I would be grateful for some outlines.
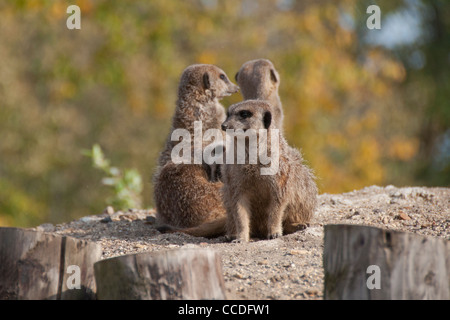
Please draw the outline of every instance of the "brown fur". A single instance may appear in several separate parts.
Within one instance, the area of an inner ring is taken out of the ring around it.
[[[176,129],[186,129],[191,133],[192,149],[193,151],[194,131],[194,121],[202,121],[202,131],[215,128],[220,130],[220,124],[225,120],[225,111],[219,100],[238,91],[238,86],[231,83],[225,73],[216,66],[210,65],[196,64],[186,68],[181,76],[178,93],[178,98],[175,113],[172,120],[172,127],[164,149],[160,155],[157,168],[154,177],[154,196],[157,212],[157,220],[159,224],[169,224],[160,228],[169,230],[173,227],[192,227],[224,216],[225,212],[220,191],[223,183],[210,181],[205,165],[193,163],[193,153],[191,164],[176,164],[171,161],[171,151],[178,141],[171,141],[171,134]]]
[[[281,101],[278,93],[280,82],[280,77],[276,69],[271,61],[266,59],[257,59],[245,62],[235,76],[236,81],[240,88],[242,94],[245,100],[255,99],[268,101],[273,107],[272,113],[276,127],[281,130],[283,130],[283,111]]]
[[[273,175],[261,175],[260,169],[265,166],[261,164],[227,164],[223,165],[222,179],[224,183],[223,190],[224,203],[227,213],[227,218],[221,217],[216,220],[191,228],[172,230],[182,232],[196,236],[211,237],[227,234],[228,238],[238,241],[248,241],[250,237],[267,238],[274,238],[300,230],[306,227],[312,217],[317,204],[317,187],[314,180],[313,172],[304,164],[301,153],[288,145],[280,131],[279,134],[279,171]],[[268,123],[268,137],[270,137],[270,130],[277,129],[275,122],[266,122],[264,114],[272,112],[273,107],[266,102],[257,100],[249,100],[230,106],[227,119],[222,125],[222,129],[263,129]],[[238,114],[243,110],[252,112],[252,117],[244,119]],[[270,138],[268,138],[268,149],[270,150]]]
[[[275,175],[261,175],[260,169],[265,166],[260,163],[254,164],[226,164],[222,173],[224,184],[223,192],[224,202],[227,212],[227,233],[229,237],[238,241],[248,241],[250,236],[254,237],[272,239],[280,236],[284,233],[291,233],[303,228],[308,224],[315,210],[317,199],[317,189],[312,171],[303,164],[303,159],[299,151],[289,146],[280,132],[279,137],[279,167]],[[221,127],[228,129],[256,129],[268,129],[267,149],[273,151],[270,141],[270,131],[277,128],[274,124],[265,120],[266,115],[271,113],[273,107],[266,102],[255,100],[249,100],[231,106],[228,111],[228,118]],[[242,111],[250,112],[252,116],[245,118],[240,117]]]
[[[183,71],[179,84],[178,95],[178,99],[176,105],[175,113],[172,119],[172,127],[168,136],[165,147],[159,157],[158,164],[161,167],[171,159],[171,151],[178,141],[171,141],[171,135],[174,130],[180,128],[190,130],[192,137],[191,141],[193,141],[194,127],[194,121],[202,121],[202,126],[203,134],[206,130],[215,128],[219,129],[226,116],[224,107],[220,104],[219,100],[238,91],[239,87],[230,82],[224,71],[213,65],[201,64],[196,64],[188,67]],[[205,73],[209,82],[209,88],[205,88],[204,81]],[[226,80],[219,79],[220,75],[224,75]]]

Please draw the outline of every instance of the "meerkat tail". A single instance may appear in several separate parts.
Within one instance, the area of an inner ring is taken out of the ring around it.
[[[155,228],[159,231],[163,233],[173,233],[178,232],[188,234],[196,237],[213,238],[226,235],[226,216],[225,216],[209,222],[207,222],[202,224],[198,226],[189,228],[178,228],[167,225],[162,225]]]
[[[183,229],[179,228],[166,224],[162,224],[164,225],[159,225],[155,227],[160,233],[172,233],[179,232]]]

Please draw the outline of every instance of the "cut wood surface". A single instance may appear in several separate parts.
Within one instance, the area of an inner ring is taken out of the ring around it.
[[[351,225],[325,225],[324,254],[323,258],[325,277],[324,299],[413,299],[450,299],[450,246],[449,241],[405,232],[386,230],[374,227]],[[372,286],[379,275],[379,289]],[[378,271],[378,276],[373,267],[368,268],[373,265]]]
[[[101,258],[101,246],[95,243],[38,231],[16,228],[0,228],[0,299],[30,299],[34,300],[43,299],[90,299],[95,298],[95,284],[93,270],[93,264]],[[67,272],[67,268],[70,264],[79,267],[80,283],[80,289],[67,289],[67,281],[72,274]]]
[[[101,255],[102,253],[101,246],[95,243],[88,241],[75,239],[70,237],[64,237],[64,253],[63,251],[61,266],[64,266],[61,273],[61,300],[75,300],[96,299],[96,286],[94,272],[94,263],[101,260]],[[68,288],[67,284],[72,282],[70,278],[73,278],[73,273],[67,271],[69,266],[80,266],[80,277],[81,289],[72,289]]]
[[[183,249],[158,252],[126,255],[97,262],[94,266],[97,285],[97,298],[112,300],[120,299],[133,300],[156,300],[201,299],[225,299],[225,289],[220,256],[212,250],[204,249]]]

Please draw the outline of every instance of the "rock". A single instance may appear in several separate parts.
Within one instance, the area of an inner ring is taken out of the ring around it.
[[[43,224],[42,224],[37,227],[36,228],[37,231],[50,232],[51,232],[55,231],[56,227],[53,224],[49,223],[45,223]]]
[[[400,212],[397,216],[396,218],[400,220],[411,220],[411,218],[405,213],[404,212]]]
[[[120,221],[121,219],[121,217],[124,213],[122,211],[118,211],[116,212],[112,215],[111,216],[112,221]]]
[[[98,216],[87,216],[80,218],[79,221],[85,223],[91,223],[96,222],[102,219]]]
[[[291,255],[303,255],[308,254],[308,251],[306,250],[297,249],[293,249],[291,250],[290,250],[288,254]]]
[[[314,288],[308,290],[306,290],[306,294],[309,295],[317,295],[321,292],[320,291]]]
[[[152,215],[148,216],[145,219],[145,223],[150,224],[152,224],[156,223],[156,217]]]
[[[99,221],[102,223],[107,223],[112,222],[112,220],[110,216],[108,216]]]
[[[109,215],[115,214],[113,213],[115,212],[113,207],[111,206],[107,206],[105,210],[102,212]]]

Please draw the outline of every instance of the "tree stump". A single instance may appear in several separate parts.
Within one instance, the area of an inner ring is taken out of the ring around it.
[[[144,253],[128,255],[112,258],[97,262],[94,266],[97,285],[97,298],[108,300],[170,300],[225,299],[225,289],[220,256],[212,250],[200,249],[181,249],[150,253]]]
[[[387,299],[399,300],[436,299],[450,299],[450,243],[446,240],[396,231],[385,230],[373,227],[352,225],[325,225],[324,263],[325,281],[324,299],[355,299],[364,300]]]
[[[101,247],[94,243],[56,235],[39,231],[17,228],[9,228],[1,227],[0,232],[0,300],[9,299],[31,300],[52,299],[94,299],[96,291],[93,268],[93,264],[101,258]],[[80,289],[72,288],[72,281],[73,277],[79,277],[79,281],[75,281],[75,285],[80,285]],[[68,266],[77,266],[77,270],[68,272]]]

